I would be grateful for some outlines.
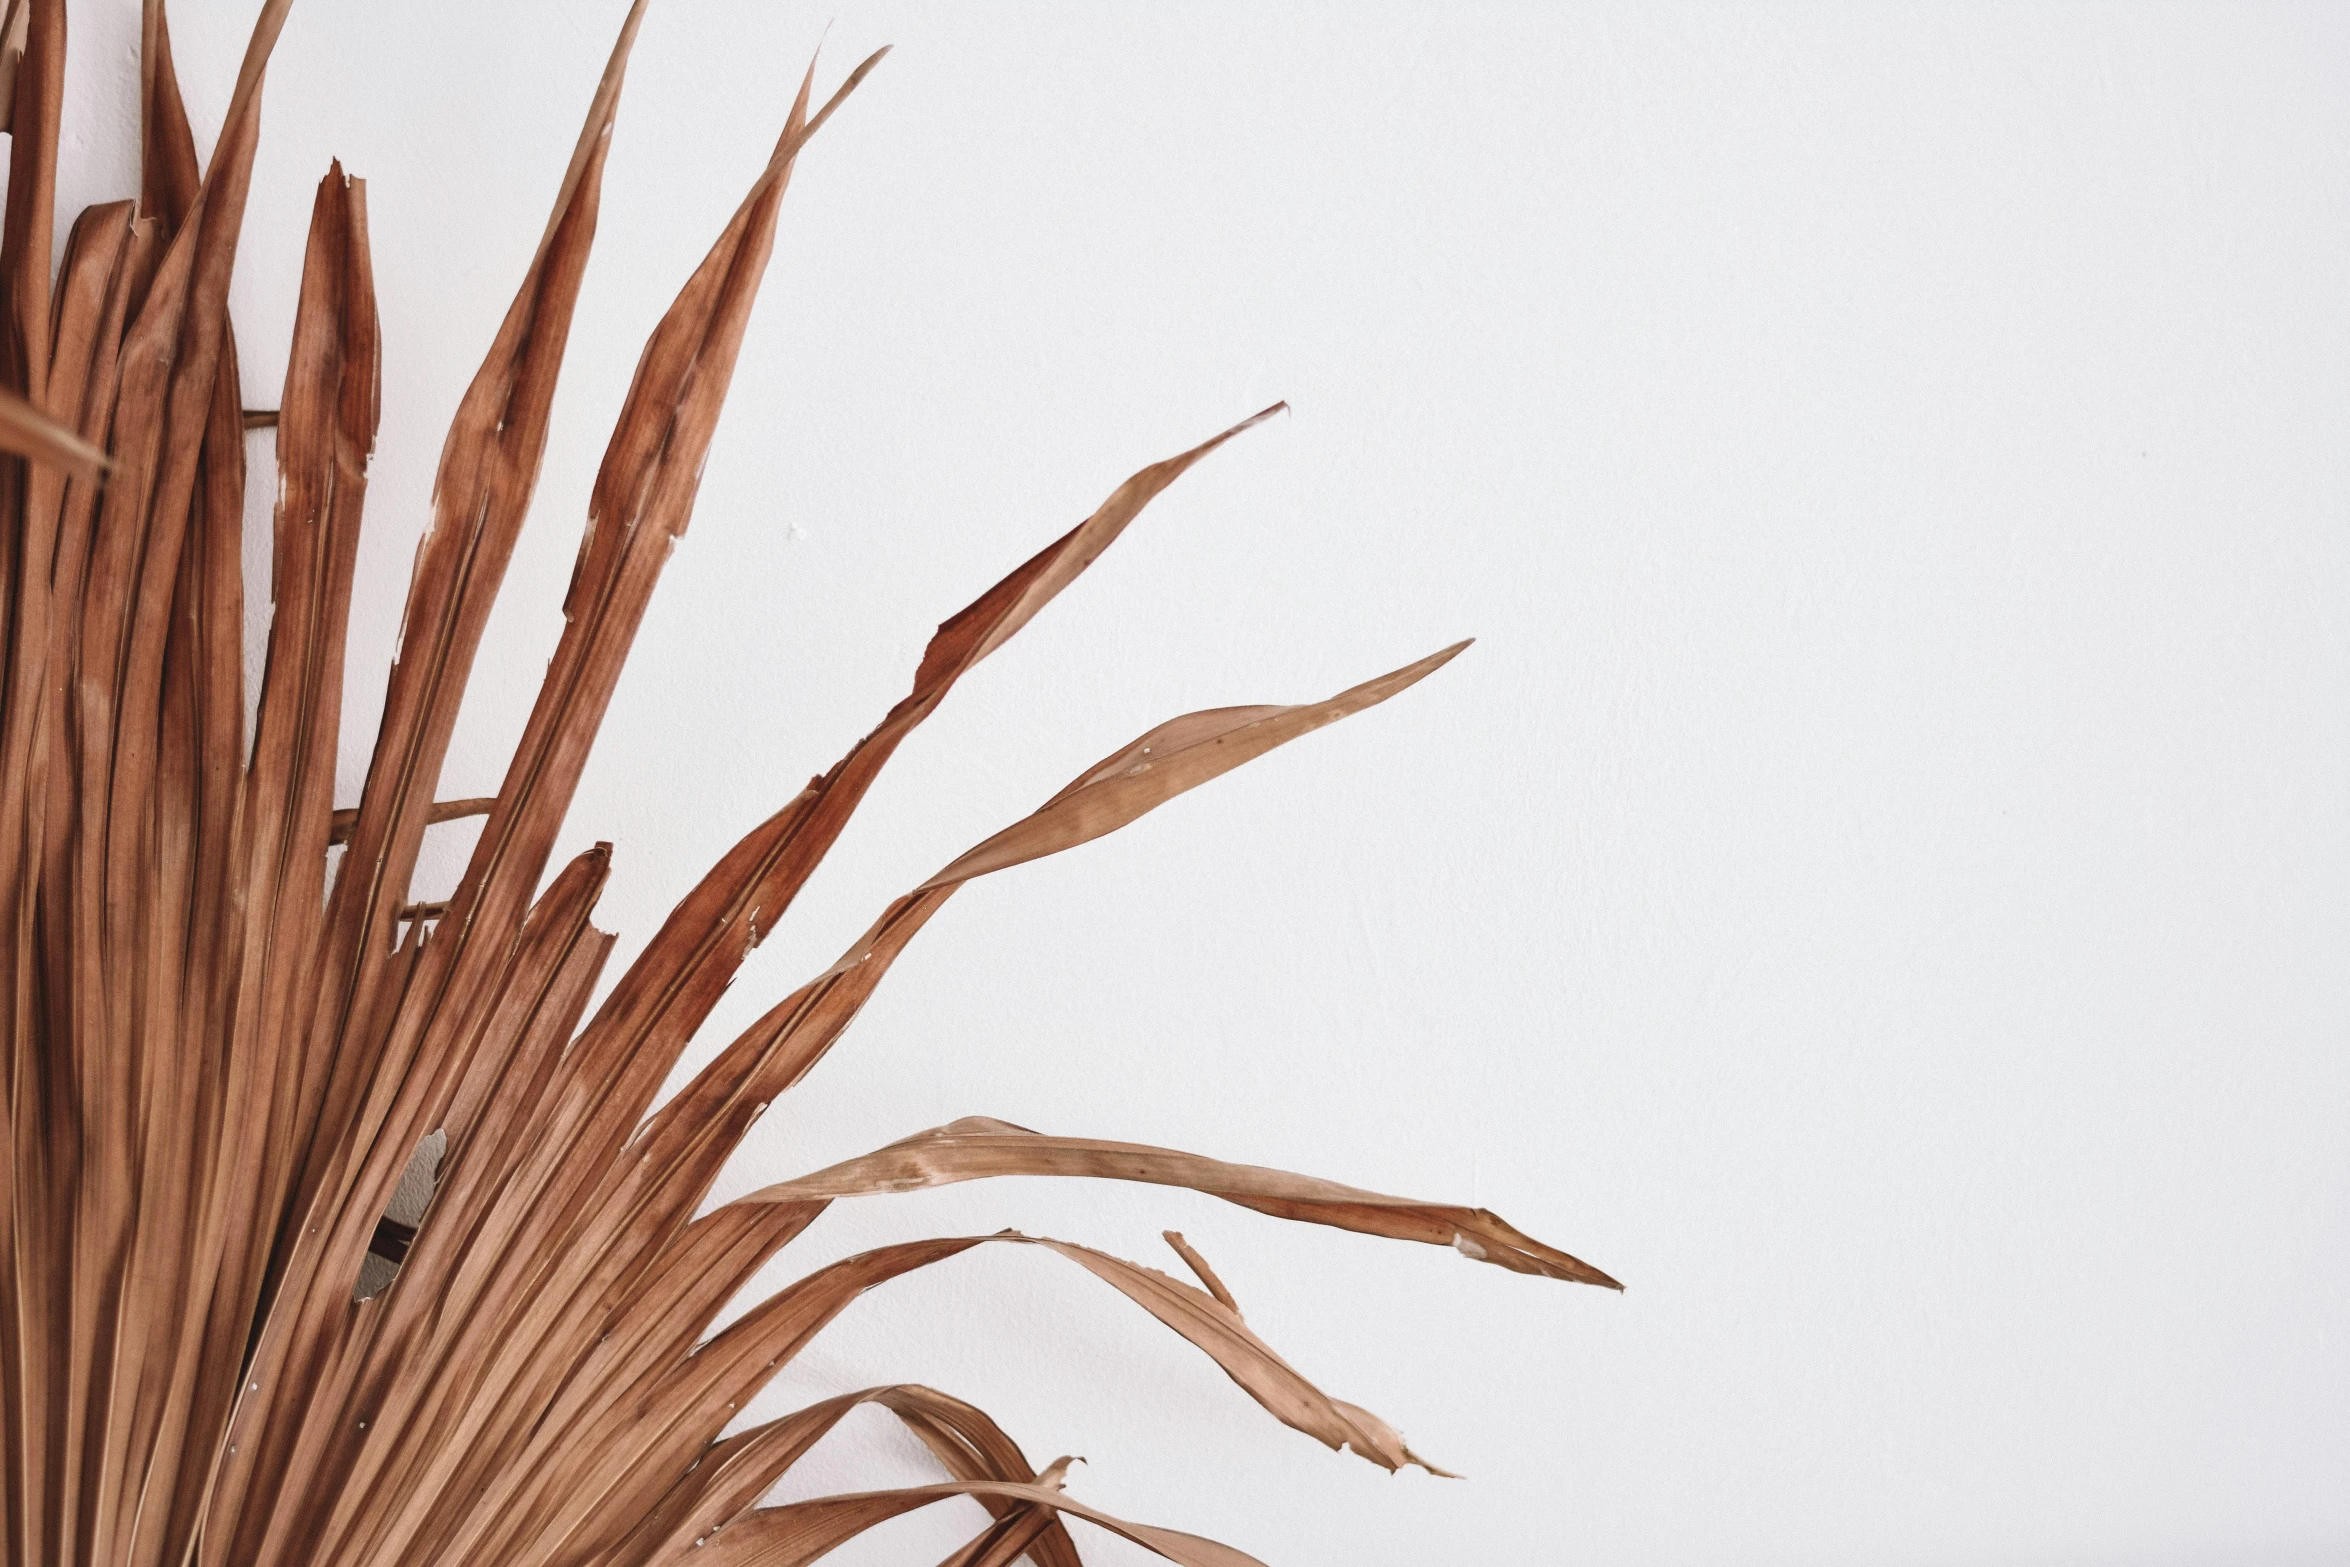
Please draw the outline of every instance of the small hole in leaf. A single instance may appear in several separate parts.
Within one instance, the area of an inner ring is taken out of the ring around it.
[[[382,1292],[396,1275],[416,1237],[417,1230],[437,1186],[437,1171],[447,1146],[446,1132],[436,1130],[421,1140],[378,1221],[367,1255],[363,1258],[354,1290],[354,1300],[367,1300]]]

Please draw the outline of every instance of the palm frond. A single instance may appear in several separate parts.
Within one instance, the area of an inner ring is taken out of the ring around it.
[[[1204,1288],[1082,1245],[1008,1232],[888,1245],[810,1272],[719,1327],[729,1302],[833,1201],[1003,1175],[1083,1176],[1191,1188],[1270,1216],[1436,1245],[1521,1274],[1613,1287],[1614,1279],[1477,1208],[1404,1199],[1249,1164],[966,1119],[704,1211],[716,1179],[756,1118],[830,1053],[912,937],[970,880],[1084,844],[1267,752],[1400,694],[1459,654],[1461,643],[1319,702],[1192,712],[1150,730],[895,901],[837,962],[774,1006],[664,1102],[660,1090],[752,949],[779,923],[901,744],[972,670],[1066,590],[1178,477],[1280,405],[1132,474],[1098,508],[937,628],[906,695],[834,765],[751,830],[694,886],[590,1014],[613,939],[591,923],[612,853],[600,843],[554,870],[556,839],[665,562],[684,533],[798,158],[882,58],[866,58],[819,105],[811,65],[766,162],[645,346],[595,483],[556,650],[496,795],[441,800],[439,778],[483,634],[535,492],[642,0],[629,9],[522,283],[453,416],[360,798],[335,804],[342,684],[382,364],[364,182],[332,166],[316,189],[285,380],[275,413],[245,408],[227,302],[260,130],[261,83],[291,0],[263,4],[209,167],[199,170],[160,0],[142,10],[140,195],[82,212],[50,267],[64,75],[63,0],[13,0],[0,20],[0,113],[13,136],[0,265],[0,651],[0,941],[9,1191],[0,1206],[0,1485],[10,1559],[107,1567],[381,1567],[483,1561],[529,1567],[803,1563],[908,1510],[969,1497],[989,1516],[952,1567],[1075,1567],[1074,1515],[1191,1567],[1250,1562],[1227,1546],[1111,1518],[1076,1501],[983,1411],[927,1387],[881,1385],[728,1434],[757,1393],[864,1290],[987,1244],[1036,1246],[1078,1266],[1200,1349],[1277,1420],[1389,1469],[1423,1462],[1385,1420],[1323,1393],[1256,1335],[1197,1249],[1167,1237]],[[950,1481],[762,1508],[767,1492],[852,1411],[873,1405],[904,1423]],[[270,622],[251,736],[244,731],[242,527],[247,429],[276,427]],[[486,818],[454,893],[419,903],[412,883],[429,830]],[[399,1193],[428,1194],[412,1224],[389,1219]]]

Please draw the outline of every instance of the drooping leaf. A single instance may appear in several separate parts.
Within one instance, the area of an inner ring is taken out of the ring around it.
[[[1233,1309],[1206,1292],[1159,1272],[1085,1247],[1005,1230],[995,1235],[939,1238],[876,1248],[823,1268],[763,1301],[688,1356],[641,1380],[619,1417],[603,1427],[580,1471],[591,1495],[642,1467],[669,1468],[713,1441],[728,1420],[856,1298],[881,1284],[991,1242],[1039,1246],[1078,1263],[1210,1356],[1235,1383],[1284,1424],[1392,1471],[1407,1464],[1446,1474],[1411,1451],[1393,1427],[1367,1410],[1324,1394],[1253,1333]]]
[[[860,1158],[756,1191],[740,1201],[802,1203],[919,1189],[996,1176],[1076,1176],[1186,1187],[1270,1214],[1364,1233],[1454,1247],[1465,1256],[1515,1271],[1616,1288],[1622,1287],[1597,1270],[1528,1236],[1486,1210],[1392,1197],[1273,1169],[1227,1163],[1158,1147],[1089,1139],[1049,1137],[987,1117],[973,1117],[908,1137]]]

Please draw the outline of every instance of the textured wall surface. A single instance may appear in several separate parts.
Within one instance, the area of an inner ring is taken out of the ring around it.
[[[1165,1262],[1158,1229],[1183,1228],[1297,1365],[1471,1480],[1392,1479],[1273,1425],[1197,1354],[1049,1255],[992,1249],[885,1288],[830,1329],[767,1402],[910,1378],[972,1397],[1109,1510],[1222,1537],[1276,1563],[2304,1563],[2350,1553],[2350,438],[2350,17],[2336,7],[1024,7],[661,0],[639,46],[545,477],[442,793],[491,790],[547,655],[591,477],[643,337],[758,168],[827,17],[826,80],[884,41],[898,50],[806,155],[692,529],[667,575],[566,836],[620,845],[603,917],[629,951],[731,839],[828,764],[902,692],[930,627],[1149,462],[1280,396],[1296,408],[1192,474],[908,745],[791,919],[749,965],[707,1046],[828,961],[886,901],[1158,719],[1196,706],[1314,698],[1469,633],[1481,644],[1427,685],[1080,851],[976,885],[923,936],[845,1045],[757,1130],[729,1194],[967,1113],[1287,1165],[1395,1192],[1476,1200],[1628,1280],[1620,1299],[1150,1190],[1005,1182],[839,1207],[785,1257],[786,1273],[883,1240],[1015,1225]],[[273,70],[239,299],[249,400],[274,402],[312,184],[334,154],[368,180],[388,365],[351,683],[353,798],[443,427],[538,236],[621,0],[302,0]],[[78,3],[67,202],[128,191],[135,4]],[[202,137],[217,125],[253,0],[179,6],[179,59]],[[793,1492],[931,1477],[879,1415],[853,1421]],[[975,1519],[940,1512],[876,1534],[842,1562],[931,1562]],[[452,882],[471,828],[446,827],[426,874]]]

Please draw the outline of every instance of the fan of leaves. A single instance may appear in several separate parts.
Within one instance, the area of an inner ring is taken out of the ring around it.
[[[998,1175],[1071,1175],[1186,1186],[1274,1216],[1445,1246],[1518,1273],[1607,1285],[1611,1279],[1478,1209],[1403,1200],[1267,1169],[967,1120],[703,1212],[715,1175],[754,1119],[823,1057],[918,929],[967,881],[1102,835],[1245,760],[1403,691],[1459,652],[1455,646],[1319,703],[1194,712],[1152,730],[894,903],[838,963],[768,1012],[664,1104],[657,1093],[746,954],[782,916],[894,750],[959,681],[1074,580],[1175,478],[1250,422],[1149,467],[937,630],[908,693],[847,756],[744,837],[691,892],[582,1025],[612,939],[589,924],[610,853],[600,844],[547,876],[554,839],[664,560],[683,532],[796,157],[879,56],[814,109],[804,83],[772,156],[646,346],[596,483],[557,651],[496,797],[436,802],[433,792],[482,631],[531,497],[597,211],[608,138],[643,0],[628,15],[529,269],[448,434],[364,790],[351,810],[332,800],[356,542],[378,411],[378,342],[363,184],[334,167],[318,187],[276,436],[273,613],[253,735],[243,733],[241,559],[247,428],[226,302],[258,130],[263,71],[291,0],[265,3],[208,170],[199,171],[158,0],[143,12],[141,194],[82,212],[51,270],[65,31],[62,0],[15,0],[0,31],[0,114],[12,134],[0,291],[0,493],[7,523],[0,572],[0,956],[7,1101],[0,1306],[7,1546],[14,1562],[267,1567],[487,1561],[517,1567],[804,1563],[878,1522],[951,1495],[977,1498],[992,1521],[952,1562],[1072,1564],[1071,1514],[1195,1567],[1250,1560],[1210,1541],[1108,1519],[1073,1500],[980,1410],[924,1387],[881,1386],[726,1435],[735,1413],[862,1290],[985,1243],[1037,1244],[1075,1263],[1196,1345],[1279,1420],[1388,1468],[1419,1461],[1384,1421],[1318,1391],[1253,1334],[1208,1265],[1170,1234],[1204,1288],[1077,1245],[1008,1233],[892,1245],[819,1269],[712,1333],[725,1303],[835,1199]],[[949,1483],[761,1508],[762,1495],[846,1413],[870,1402],[902,1419],[949,1471]],[[460,884],[446,903],[413,904],[408,887],[428,828],[461,815],[487,817]],[[422,1140],[446,1139],[428,1211],[410,1233],[384,1215]],[[370,1252],[399,1260],[387,1288],[354,1288]]]

